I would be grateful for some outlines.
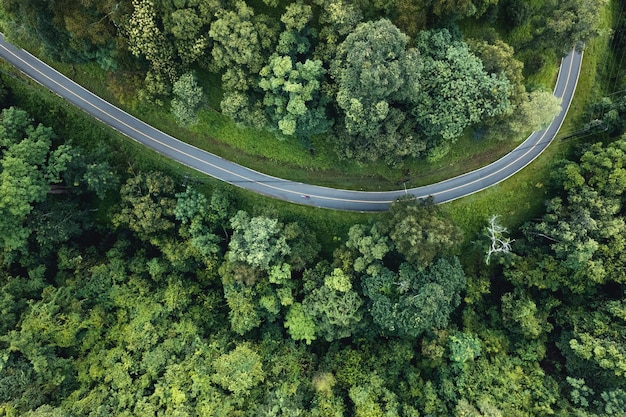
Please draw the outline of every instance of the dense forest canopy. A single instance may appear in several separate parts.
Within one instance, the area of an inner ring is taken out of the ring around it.
[[[127,79],[127,85],[119,86],[126,77],[116,77],[110,88],[121,96],[130,92],[145,101],[169,105],[179,125],[189,127],[198,122],[195,113],[207,94],[197,83],[197,75],[212,72],[221,75],[221,86],[211,86],[221,101],[219,110],[239,123],[276,132],[278,139],[299,140],[308,147],[312,136],[322,134],[341,157],[364,162],[382,160],[394,164],[407,157],[441,158],[468,127],[491,126],[494,135],[506,139],[540,128],[558,112],[558,103],[545,91],[524,84],[524,75],[551,64],[547,62],[596,35],[600,13],[607,0],[536,1],[508,0],[453,1],[365,0],[350,2],[342,0],[254,1],[232,0],[155,0],[83,1],[3,0],[1,4],[6,35],[33,39],[53,58],[68,62],[97,61],[103,69],[138,74],[143,80],[139,89]],[[473,22],[483,28],[494,26],[507,29],[474,31],[467,39],[459,30],[458,22]]]
[[[199,183],[160,163],[144,164],[129,159],[123,146],[97,125],[89,125],[65,106],[52,107],[40,91],[2,72],[0,76],[0,333],[0,414],[10,416],[310,416],[314,417],[451,416],[623,416],[626,409],[626,153],[625,94],[619,91],[591,106],[592,127],[602,126],[602,142],[584,144],[552,169],[544,212],[510,232],[505,229],[506,213],[485,220],[483,235],[465,234],[440,207],[408,197],[394,202],[389,212],[322,237],[308,218],[284,213],[271,204],[245,204],[230,188]],[[0,0],[2,23],[8,35],[40,42],[47,55],[76,64],[93,61],[117,75],[112,91],[122,92],[125,81],[140,73],[141,89],[127,88],[125,94],[169,105],[180,125],[193,125],[206,101],[203,79],[209,71],[221,75],[221,111],[243,122],[302,140],[324,132],[346,158],[396,160],[411,154],[438,158],[468,126],[491,125],[509,137],[544,124],[560,107],[550,93],[525,84],[525,77],[542,66],[547,50],[555,56],[596,34],[602,1],[447,0],[443,1],[380,0],[244,1],[194,0],[73,1]],[[469,21],[499,28],[464,37],[458,28]],[[622,21],[615,33],[616,46],[624,34]]]
[[[626,182],[626,138],[588,147],[577,161],[563,161],[552,177],[553,196],[543,216],[528,223],[517,234],[511,251],[491,253],[490,266],[482,262],[491,243],[488,234],[465,241],[462,233],[432,202],[399,199],[387,214],[370,223],[352,225],[329,257],[305,222],[287,218],[265,207],[243,212],[227,189],[200,190],[195,184],[184,185],[162,172],[129,170],[94,154],[64,141],[24,111],[11,106],[2,111],[0,125],[3,231],[0,280],[0,410],[8,416],[150,415],[275,416],[511,416],[534,415],[621,416],[626,408],[626,325],[624,283],[626,224],[623,207]]]

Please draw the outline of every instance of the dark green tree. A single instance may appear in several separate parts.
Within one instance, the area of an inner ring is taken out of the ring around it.
[[[374,321],[381,329],[383,333],[405,337],[415,338],[430,330],[444,328],[448,323],[451,313],[460,303],[460,292],[465,288],[466,279],[458,259],[454,258],[450,261],[441,257],[431,266],[423,270],[417,270],[408,263],[402,264],[398,273],[381,266],[362,276],[362,285],[364,294],[370,299],[369,311]]]
[[[453,38],[449,31],[445,30],[423,31],[416,37],[416,44],[423,66],[420,89],[414,94],[412,112],[417,123],[417,128],[429,138],[429,148],[439,148],[433,155],[442,156],[446,151],[447,147],[461,135],[466,128],[508,111],[510,83],[503,74],[490,74],[485,70],[481,61],[470,50],[467,44]]]
[[[421,79],[422,64],[415,49],[407,49],[408,37],[388,20],[382,19],[377,21],[359,24],[338,47],[335,57],[331,63],[331,75],[337,84],[336,102],[343,115],[343,124],[346,134],[340,137],[342,141],[338,144],[340,152],[346,156],[360,160],[376,160],[382,158],[392,159],[408,155],[417,156],[424,148],[424,144],[412,130],[409,122],[405,117],[405,104],[415,96],[421,88]]]

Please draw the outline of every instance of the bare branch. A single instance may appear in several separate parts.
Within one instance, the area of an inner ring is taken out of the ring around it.
[[[490,247],[487,251],[487,255],[485,260],[486,264],[490,263],[491,255],[495,253],[510,253],[511,249],[511,244],[515,241],[507,236],[508,230],[507,228],[498,223],[497,219],[501,216],[498,215],[494,215],[489,219],[489,223],[486,229],[486,233],[491,241]]]

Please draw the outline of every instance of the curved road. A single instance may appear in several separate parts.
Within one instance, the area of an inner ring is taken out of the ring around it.
[[[432,196],[436,203],[443,203],[469,195],[494,185],[515,174],[533,161],[551,142],[562,125],[574,95],[582,62],[582,54],[574,50],[562,60],[554,94],[562,100],[562,111],[545,130],[533,133],[514,150],[500,159],[482,168],[435,184],[404,190],[377,192],[368,192],[336,189],[300,183],[273,177],[242,166],[177,140],[121,110],[85,89],[24,50],[15,47],[5,41],[0,33],[0,56],[36,81],[99,120],[134,140],[161,154],[203,173],[239,187],[268,196],[301,204],[334,209],[357,211],[385,211],[393,201],[407,192],[421,198]]]

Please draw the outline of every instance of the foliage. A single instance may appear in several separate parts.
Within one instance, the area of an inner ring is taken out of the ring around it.
[[[450,261],[442,258],[424,270],[416,270],[409,264],[402,264],[398,274],[384,267],[378,268],[371,273],[362,277],[362,284],[364,293],[370,300],[370,312],[374,321],[385,333],[414,338],[425,332],[446,327],[451,313],[460,304],[460,292],[464,289],[466,280],[458,259],[454,258]]]
[[[364,303],[358,292],[353,289],[352,277],[339,268],[335,268],[331,271],[320,264],[315,270],[305,271],[305,277],[312,282],[306,286],[313,286],[303,300],[303,306],[307,316],[311,318],[315,327],[315,332],[329,342],[338,339],[346,338],[357,332],[359,324],[362,320],[363,314],[361,307]]]
[[[462,240],[462,232],[439,212],[438,208],[433,204],[432,200],[418,200],[413,197],[400,198],[393,203],[389,211],[389,219],[387,225],[390,237],[399,253],[408,261],[419,267],[425,267],[431,264],[436,256],[445,256],[453,253]]]
[[[547,127],[550,123],[562,110],[561,101],[549,92],[541,91],[533,91],[524,98],[516,108],[514,114],[507,120],[506,127],[507,131],[502,134],[505,136],[520,137],[521,135],[536,131],[540,131]]]
[[[507,223],[516,241],[515,254],[499,265],[484,266],[473,242],[459,248],[460,234],[443,212],[416,202],[397,203],[388,215],[321,238],[300,222],[272,210],[255,207],[247,214],[222,192],[194,185],[181,188],[168,175],[132,167],[119,190],[113,161],[61,141],[50,129],[35,124],[32,119],[57,117],[57,109],[30,116],[14,109],[4,112],[0,123],[1,173],[7,193],[0,193],[7,237],[26,231],[18,249],[4,253],[0,274],[0,413],[11,415],[209,415],[213,416],[472,415],[621,415],[626,401],[624,377],[623,186],[624,141],[589,147],[577,161],[561,163],[552,180],[547,212],[519,230]],[[272,5],[187,0],[159,2],[105,2],[5,2],[2,11],[21,10],[24,29],[39,19],[43,43],[59,34],[58,45],[74,44],[68,51],[123,51],[125,40],[111,47],[112,34],[96,35],[101,30],[120,31],[122,37],[136,36],[128,46],[141,48],[132,70],[151,72],[153,93],[168,91],[184,73],[216,67],[211,54],[214,44],[233,64],[224,70],[228,97],[242,97],[251,115],[278,125],[271,112],[287,111],[293,83],[316,90],[304,106],[313,113],[319,106],[344,130],[346,110],[322,99],[337,96],[340,83],[332,79],[331,63],[345,40],[357,31],[361,41],[369,37],[356,28],[365,17],[374,34],[390,35],[388,45],[378,38],[379,51],[399,51],[388,60],[348,52],[390,75],[401,55],[412,54],[411,42],[378,15],[399,11],[399,1],[354,1],[319,0]],[[505,74],[511,86],[506,95],[512,106],[523,107],[527,97],[520,93],[519,66],[509,47],[491,39],[470,48],[484,63],[480,77]],[[440,23],[433,8],[450,17],[477,16],[493,2],[448,1],[437,4],[414,4],[424,25]],[[391,76],[376,89],[396,108],[409,115],[418,103],[396,88]],[[529,2],[529,17],[517,6],[519,24],[538,25],[537,7],[547,17],[562,6],[557,2]],[[151,43],[164,42],[172,68],[157,74]],[[273,55],[291,69],[281,77],[260,74]],[[315,83],[294,73],[309,62],[315,62]],[[225,33],[219,25],[250,35],[250,46]],[[296,120],[296,136],[311,132],[304,117]],[[412,120],[383,120],[384,124],[407,123],[400,131],[414,133]],[[493,119],[483,117],[477,124],[506,121],[505,110]],[[128,33],[129,29],[155,31],[154,37]],[[417,91],[429,91],[421,70]],[[249,51],[252,59],[241,64],[233,61]],[[331,243],[319,254],[318,238]],[[462,303],[466,284],[475,289]],[[369,86],[356,85],[352,93],[363,93]],[[261,78],[277,87],[261,89]],[[264,107],[265,93],[275,101]],[[451,255],[462,252],[463,265]],[[473,55],[458,53],[475,64]],[[69,41],[62,31],[71,26]],[[136,23],[148,16],[144,28]]]
[[[198,119],[195,113],[196,109],[203,99],[203,93],[201,87],[198,86],[196,77],[194,73],[185,73],[174,83],[172,88],[174,97],[171,103],[171,110],[176,120],[181,126],[188,127],[197,123]]]
[[[176,202],[174,198],[175,187],[172,179],[159,172],[142,173],[128,179],[121,189],[122,207],[120,213],[113,217],[113,223],[119,226],[126,226],[140,237],[147,240],[161,234],[165,231],[172,230],[174,226],[173,219]]]
[[[324,108],[325,100],[321,95],[321,79],[326,73],[320,60],[307,60],[303,63],[297,61],[294,65],[291,57],[274,55],[270,60],[268,65],[261,69],[259,86],[265,93],[263,102],[267,109],[271,119],[282,134],[289,136],[294,135],[304,137],[324,132],[329,126]]]
[[[235,395],[239,395],[246,392],[251,388],[263,381],[264,377],[264,373],[262,367],[261,358],[250,346],[244,345],[239,345],[232,351],[219,357],[214,363],[215,373],[212,377],[212,380]]]
[[[449,31],[445,30],[420,32],[416,41],[424,67],[422,74],[422,84],[427,87],[419,90],[414,100],[416,105],[412,112],[416,120],[418,128],[430,139],[431,147],[445,148],[459,137],[465,128],[508,111],[510,82],[502,75],[490,74],[485,71],[482,63],[470,50],[466,43],[453,39]]]
[[[600,13],[607,2],[606,0],[570,0],[559,2],[552,15],[547,19],[546,30],[546,35],[557,49],[560,48],[565,55],[573,46],[583,44],[588,41],[593,37],[598,35],[598,30],[600,18]]]
[[[66,241],[82,232],[82,218],[84,213],[68,198],[71,193],[76,196],[89,190],[95,191],[102,199],[109,189],[116,184],[117,180],[106,161],[95,163],[84,157],[78,149],[66,144],[58,145],[53,130],[40,124],[35,127],[33,121],[24,110],[11,107],[2,111],[2,120],[0,124],[0,214],[0,231],[2,235],[0,246],[6,262],[10,262],[13,253],[27,250],[30,237],[34,237],[40,249],[53,250],[55,245]],[[65,211],[65,214],[57,214],[56,210]],[[59,196],[53,199],[52,195]]]
[[[231,220],[231,225],[233,229],[233,235],[229,244],[229,260],[232,262],[244,262],[256,269],[264,270],[268,270],[270,266],[280,261],[290,250],[285,237],[282,233],[283,225],[279,223],[277,219],[272,219],[264,217],[250,217],[245,211],[239,211]]]
[[[348,156],[363,160],[374,160],[384,157],[391,158],[408,155],[418,155],[424,146],[409,128],[405,128],[405,116],[402,111],[403,105],[418,93],[421,64],[415,49],[407,49],[408,38],[388,20],[383,19],[375,22],[360,23],[338,47],[336,55],[331,64],[331,74],[337,83],[336,103],[343,113],[343,122],[347,136],[341,138],[349,142],[338,144]]]
[[[624,173],[622,166],[625,141],[621,140],[606,147],[596,144],[583,154],[579,163],[565,161],[554,175],[563,187],[563,193],[547,202],[547,213],[539,223],[528,225],[525,230],[526,238],[537,245],[547,244],[540,253],[533,254],[532,248],[516,271],[511,271],[511,279],[520,284],[553,289],[565,288],[576,293],[594,291],[596,285],[612,281],[623,283],[623,248],[625,240],[624,219],[621,214]]]

